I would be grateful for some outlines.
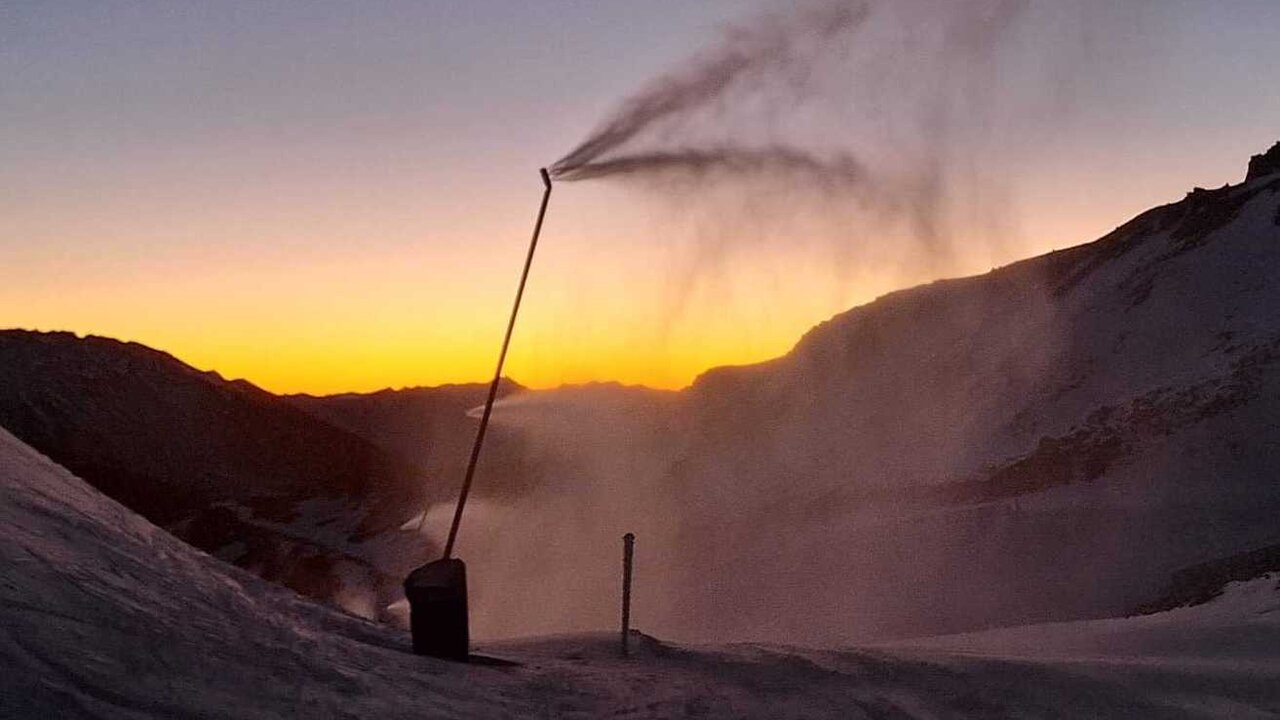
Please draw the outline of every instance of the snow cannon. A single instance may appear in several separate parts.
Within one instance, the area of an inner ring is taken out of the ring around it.
[[[424,565],[413,571],[404,582],[404,591],[411,608],[411,628],[414,653],[458,661],[467,661],[469,654],[469,620],[465,562],[454,558],[445,558]]]
[[[417,568],[404,580],[404,591],[410,606],[410,621],[414,653],[452,660],[465,661],[469,659],[469,618],[465,562],[452,557],[466,501],[470,491],[501,378],[504,365],[552,190],[551,176],[544,167],[539,172],[545,187],[497,364],[477,431],[442,558]],[[425,508],[417,526],[420,534],[426,515]]]

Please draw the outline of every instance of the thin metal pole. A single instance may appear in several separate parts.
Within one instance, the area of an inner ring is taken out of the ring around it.
[[[503,342],[494,376],[492,380],[473,446],[442,559],[451,558],[465,505],[469,494],[492,410],[500,382],[502,371],[543,223],[552,189],[551,179],[546,168],[541,168],[540,174],[544,184],[544,192]],[[419,531],[425,519],[425,510],[419,524]]]
[[[624,548],[623,569],[622,610],[621,639],[621,649],[624,656],[629,654],[630,609],[635,535],[629,532],[623,536]]]

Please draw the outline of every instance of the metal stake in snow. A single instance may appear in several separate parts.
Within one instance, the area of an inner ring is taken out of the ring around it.
[[[452,555],[466,501],[470,491],[491,413],[498,389],[505,360],[543,223],[552,189],[551,179],[547,170],[543,167],[540,172],[545,188],[508,324],[496,368],[490,387],[475,439],[444,551],[442,559],[449,559]],[[419,525],[419,531],[425,518],[425,511]]]
[[[624,656],[629,655],[630,607],[635,535],[629,532],[623,536],[624,546],[623,572],[621,633],[621,649]]]

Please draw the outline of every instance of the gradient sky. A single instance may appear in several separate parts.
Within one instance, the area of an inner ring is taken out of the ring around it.
[[[331,392],[488,379],[541,190],[535,171],[568,150],[623,97],[703,46],[721,24],[767,3],[673,0],[558,0],[151,2],[0,1],[0,326],[99,334],[147,343],[195,365],[279,391]],[[802,244],[720,255],[712,272],[690,279],[702,261],[689,244],[690,226],[664,216],[665,207],[622,185],[565,184],[557,187],[507,373],[535,387],[604,379],[679,388],[708,366],[757,361],[786,351],[805,330],[841,310],[905,284],[965,273],[1094,239],[1148,206],[1178,199],[1189,188],[1238,181],[1248,157],[1280,139],[1280,3],[1270,0],[1156,2],[1164,21],[1132,63],[1107,68],[1104,86],[1085,89],[1053,142],[1021,151],[1006,239],[926,268],[846,268],[834,275]]]

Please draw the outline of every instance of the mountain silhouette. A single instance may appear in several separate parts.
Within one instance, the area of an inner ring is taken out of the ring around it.
[[[397,531],[429,493],[432,480],[416,465],[244,381],[227,382],[215,373],[199,372],[167,354],[139,345],[99,337],[9,330],[0,332],[0,426],[122,503],[201,549],[311,596],[342,603],[369,615],[393,598],[400,571],[433,554],[436,550]]]

